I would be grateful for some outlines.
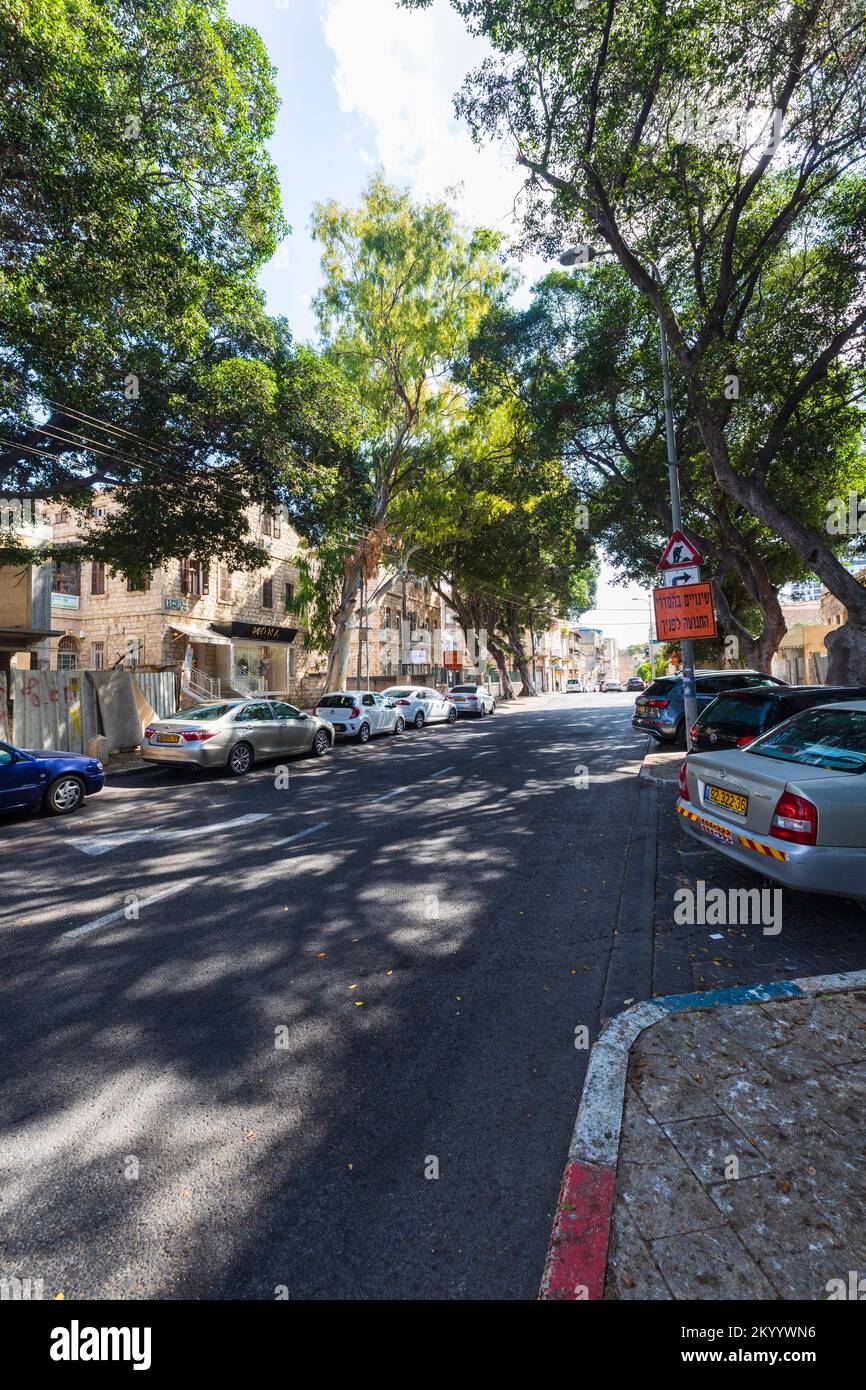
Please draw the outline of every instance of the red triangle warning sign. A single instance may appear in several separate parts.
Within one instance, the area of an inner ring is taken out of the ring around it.
[[[680,530],[675,530],[672,535],[658,564],[658,570],[665,570],[690,565],[702,565],[706,562],[696,549]]]

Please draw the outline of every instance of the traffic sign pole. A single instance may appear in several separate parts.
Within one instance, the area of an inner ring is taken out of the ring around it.
[[[671,394],[667,339],[663,318],[659,315],[661,361],[663,377],[663,389],[669,474],[672,524],[674,531],[680,531],[682,527],[681,507]],[[689,751],[692,745],[690,730],[697,717],[693,645],[691,640],[682,640],[681,645],[682,656],[686,746]],[[658,268],[654,267],[656,281],[660,283]]]

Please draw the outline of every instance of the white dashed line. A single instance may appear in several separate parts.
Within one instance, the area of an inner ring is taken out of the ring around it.
[[[409,790],[407,787],[399,787],[374,799],[371,804],[373,804],[384,801],[400,795]]]
[[[69,840],[72,846],[84,853],[93,856],[102,855],[119,846],[141,840],[161,840],[174,842],[181,839],[194,837],[202,839],[211,834],[235,828],[268,818],[270,813],[252,813],[234,819],[215,824],[201,825],[184,829],[146,829],[96,837],[87,837]]]
[[[175,884],[145,899],[139,899],[113,912],[104,915],[84,925],[62,933],[63,938],[74,938],[125,918],[129,920],[137,920],[137,915],[140,910],[170,897],[202,881],[198,876]],[[128,917],[130,907],[134,907],[135,917]]]
[[[430,774],[431,779],[441,777],[454,770],[454,765],[447,767]]]
[[[275,842],[267,848],[275,848],[293,843],[329,826],[330,822],[323,821],[315,824],[293,835]]]

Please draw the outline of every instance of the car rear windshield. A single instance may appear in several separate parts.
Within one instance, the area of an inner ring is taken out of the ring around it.
[[[720,696],[700,714],[698,722],[701,727],[724,727],[732,732],[757,733],[770,726],[772,713],[776,712],[776,722],[780,722],[785,715],[779,702],[771,700],[744,699],[728,696]]]
[[[389,698],[412,698],[415,692],[411,689],[407,688],[405,689],[395,688],[393,689],[389,689],[383,692],[384,695]]]
[[[643,693],[648,696],[661,696],[666,694],[674,688],[677,683],[676,679],[670,678],[661,678],[654,681]]]
[[[351,708],[354,702],[352,697],[347,694],[330,694],[325,696],[317,702],[317,708]]]
[[[457,685],[451,688],[451,693],[458,693],[475,694],[478,688],[476,685]]]
[[[213,705],[189,708],[167,717],[168,719],[182,722],[193,721],[212,721],[220,719],[231,712],[234,706],[229,704],[215,704]]]
[[[748,751],[756,755],[834,771],[860,774],[866,771],[866,713],[849,710],[814,709],[801,713],[788,723],[769,733]]]

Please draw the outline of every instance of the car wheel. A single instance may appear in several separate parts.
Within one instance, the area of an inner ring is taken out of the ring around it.
[[[419,710],[416,714],[413,721],[415,728],[419,730],[423,728],[425,723],[425,714],[423,710]]]
[[[59,777],[47,788],[43,803],[46,812],[51,815],[60,815],[69,813],[77,809],[84,802],[85,788],[83,783],[79,777],[65,773]]]
[[[478,715],[479,718],[482,719],[485,717],[485,708],[483,702],[482,702],[479,708]]]
[[[490,713],[495,715],[496,710],[496,706],[495,699],[492,704]]]
[[[331,744],[330,738],[326,730],[320,729],[314,737],[311,750],[315,756],[322,757],[330,750]]]
[[[671,744],[675,748],[686,748],[685,727],[685,721],[681,720],[677,725],[674,737]]]
[[[241,741],[232,748],[227,761],[227,770],[234,776],[242,776],[247,774],[252,768],[254,761],[254,754],[251,745],[245,742]]]
[[[456,723],[457,717],[457,712],[456,708],[451,708],[448,713],[447,718],[447,722],[450,726]]]
[[[395,722],[394,734],[402,734],[405,729],[405,722],[402,716],[398,716]]]
[[[360,725],[357,735],[357,741],[362,744],[366,744],[369,740],[370,736],[370,726],[365,722]]]

